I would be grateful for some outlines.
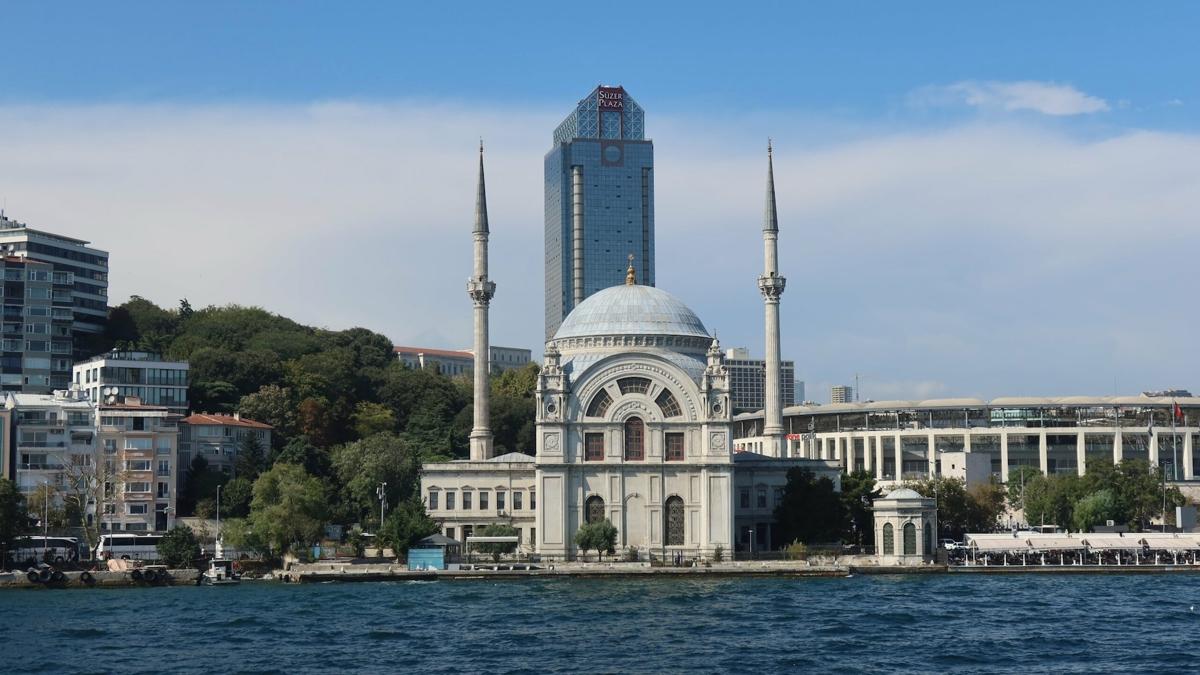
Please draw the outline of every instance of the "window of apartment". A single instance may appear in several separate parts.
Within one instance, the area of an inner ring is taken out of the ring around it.
[[[757,492],[757,499],[756,504],[757,508],[767,508],[767,497],[765,488],[760,488]]]
[[[125,484],[125,493],[149,493],[151,489],[149,482],[142,481],[140,482],[130,482]]]
[[[153,438],[125,438],[124,449],[149,450],[153,449]]]
[[[455,527],[445,527],[445,536],[453,540],[455,533]]]
[[[32,334],[49,334],[49,324],[43,323],[27,323],[25,327],[25,332]]]
[[[166,459],[158,459],[157,474],[159,476],[170,476],[171,473],[170,460]]]
[[[430,491],[428,499],[428,506],[429,510],[438,510],[439,494],[437,491]]]
[[[147,531],[148,527],[147,523],[141,522],[139,523],[125,523],[125,531]]]
[[[512,494],[513,510],[522,510],[523,493],[515,490]]]
[[[26,343],[26,351],[43,352],[49,351],[49,342],[45,340],[28,340]]]
[[[126,470],[131,471],[151,471],[151,464],[150,460],[126,460]]]
[[[169,483],[163,482],[157,482],[157,498],[167,498],[170,496],[170,492]]]
[[[464,491],[462,494],[462,506],[464,510],[470,510],[472,507],[472,493],[468,491]]]
[[[452,491],[447,491],[445,497],[445,501],[446,503],[445,508],[448,510],[455,510],[455,499],[456,493]]]
[[[144,503],[132,503],[127,505],[127,514],[132,515],[145,515],[148,511],[148,505]]]
[[[602,461],[604,458],[604,433],[585,433],[585,461]]]
[[[532,490],[530,492],[530,509],[536,509],[536,492]]]
[[[684,443],[684,433],[665,433],[666,447],[666,461],[683,461],[685,458]]]
[[[743,489],[740,493],[740,500],[739,502],[740,508],[750,508],[750,493],[748,489]]]
[[[479,510],[487,510],[489,501],[489,493],[481,491],[479,494]]]
[[[502,491],[498,491],[496,494],[496,507],[498,511],[505,511],[506,493]]]
[[[115,452],[117,448],[116,439],[111,438],[103,439],[104,447],[105,452]]]

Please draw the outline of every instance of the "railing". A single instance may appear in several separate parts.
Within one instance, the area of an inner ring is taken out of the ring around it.
[[[62,441],[50,442],[52,441],[21,441],[19,440],[16,445],[21,448],[59,448],[66,447],[66,443]]]
[[[19,465],[20,470],[31,471],[55,471],[64,469],[64,465],[60,464],[42,463],[24,463]]]

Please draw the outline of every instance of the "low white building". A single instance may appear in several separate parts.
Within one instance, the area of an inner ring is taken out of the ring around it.
[[[186,415],[188,410],[189,363],[185,361],[168,361],[158,354],[140,351],[111,351],[74,364],[73,371],[73,386],[84,390],[94,403],[104,403],[109,396],[136,397],[146,405],[163,406],[176,415]]]
[[[425,464],[422,468],[422,491],[428,514],[441,525],[444,535],[462,542],[488,525],[500,524],[513,526],[518,532],[520,552],[527,553],[534,551],[537,497],[535,482],[534,457],[514,452],[479,461],[466,460]]]
[[[873,501],[876,552],[881,565],[914,565],[933,561],[938,545],[936,499],[927,498],[908,488],[901,488]]]

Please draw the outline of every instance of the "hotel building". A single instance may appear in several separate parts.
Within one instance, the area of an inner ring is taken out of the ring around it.
[[[545,196],[545,336],[548,341],[571,310],[592,294],[623,283],[630,255],[634,256],[641,284],[654,287],[656,278],[654,235],[653,142],[645,138],[643,108],[620,87],[599,86],[583,98],[553,133],[553,146],[544,158]]]

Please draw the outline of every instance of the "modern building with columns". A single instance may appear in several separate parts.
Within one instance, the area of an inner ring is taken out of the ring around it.
[[[982,461],[959,461],[955,453],[987,456],[990,475],[1006,483],[1017,467],[1028,466],[1045,473],[1084,473],[1089,463],[1137,458],[1165,468],[1167,481],[1180,482],[1200,479],[1200,459],[1195,451],[1200,441],[1200,397],[1169,398],[1142,395],[1125,397],[998,398],[987,401],[966,398],[917,401],[880,401],[785,408],[786,442],[784,456],[835,461],[846,471],[866,470],[886,484],[950,473],[948,458],[955,457],[954,468],[983,466]],[[768,445],[761,435],[764,415],[760,411],[735,417],[735,449],[763,453]]]

